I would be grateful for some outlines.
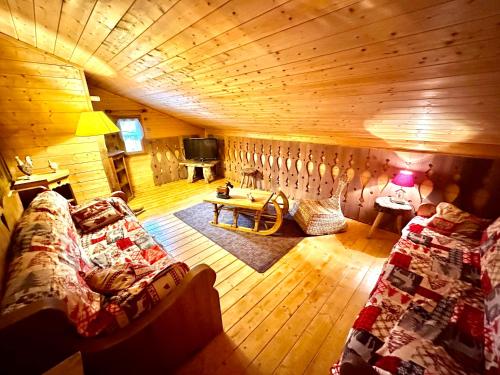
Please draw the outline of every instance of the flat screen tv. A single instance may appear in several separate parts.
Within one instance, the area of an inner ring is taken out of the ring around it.
[[[186,159],[197,160],[217,160],[218,153],[217,146],[217,138],[184,138],[184,146]]]

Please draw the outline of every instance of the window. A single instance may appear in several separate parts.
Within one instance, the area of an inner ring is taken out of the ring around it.
[[[138,118],[126,118],[122,119],[118,119],[117,124],[121,131],[121,135],[124,142],[125,148],[126,153],[135,153],[143,151],[143,146],[142,141],[144,134],[141,123]]]

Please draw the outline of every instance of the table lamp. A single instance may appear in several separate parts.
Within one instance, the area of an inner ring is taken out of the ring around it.
[[[390,181],[395,185],[402,187],[396,191],[396,197],[391,197],[391,202],[401,204],[405,204],[408,202],[404,198],[405,191],[404,191],[403,187],[414,187],[414,179],[413,172],[406,170],[402,170]]]

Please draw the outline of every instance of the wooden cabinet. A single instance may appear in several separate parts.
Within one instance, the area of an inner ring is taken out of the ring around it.
[[[117,151],[108,154],[110,162],[112,175],[112,187],[114,191],[121,190],[127,195],[128,199],[134,198],[133,190],[131,185],[126,163],[126,154],[122,151]]]

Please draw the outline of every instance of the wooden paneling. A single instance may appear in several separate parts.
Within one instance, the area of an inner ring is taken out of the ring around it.
[[[153,185],[174,181],[180,178],[185,178],[184,167],[179,171],[178,166],[175,162],[176,158],[171,155],[169,160],[166,145],[172,145],[172,153],[181,152],[179,136],[202,135],[203,129],[134,101],[94,86],[89,86],[90,94],[100,96],[100,101],[92,103],[94,110],[104,110],[111,118],[116,119],[122,117],[139,117],[144,129],[144,141],[145,153],[126,156],[130,179],[134,192],[143,192]],[[158,165],[165,164],[165,176],[161,173],[155,175],[154,171],[155,159]]]
[[[481,159],[411,152],[397,152],[372,148],[359,148],[265,139],[257,139],[238,137],[225,137],[219,139],[220,155],[223,159],[225,177],[236,181],[240,180],[242,166],[254,166],[261,172],[263,189],[268,190],[281,190],[292,199],[319,199],[331,197],[336,187],[339,176],[346,172],[351,178],[341,200],[343,212],[347,217],[367,223],[372,222],[376,213],[372,207],[377,196],[394,195],[397,187],[389,182],[401,169],[413,170],[415,177],[415,188],[405,188],[407,199],[416,210],[421,203],[431,202],[436,204],[442,201],[453,202],[464,209],[482,216],[496,218],[500,213],[500,196],[498,190],[500,183],[500,159]]]
[[[23,211],[23,207],[18,195],[18,191],[10,191],[10,178],[8,170],[0,154],[0,293],[3,294],[4,276],[7,270],[6,263],[8,256],[8,251],[11,234],[14,230],[15,226]]]
[[[485,0],[210,0],[134,0],[80,0],[62,1],[26,0],[0,0],[1,32],[83,66],[95,85],[200,126],[218,130],[264,133],[275,135],[330,137],[331,143],[350,146],[377,147],[496,157],[500,154],[499,111],[500,63],[500,2]],[[151,119],[152,128],[161,127],[158,121]],[[154,134],[155,138],[171,135]]]
[[[183,135],[201,135],[203,131],[202,129],[186,122],[129,99],[112,93],[94,86],[90,85],[89,90],[91,95],[100,97],[100,100],[92,103],[94,110],[100,111],[104,111],[113,118],[127,117],[128,116],[140,118],[144,129],[144,135],[145,139],[165,138]]]
[[[35,172],[49,172],[48,159],[58,163],[61,168],[69,169],[72,186],[78,201],[104,195],[110,191],[104,171],[97,137],[74,137],[79,112],[91,109],[85,78],[82,70],[33,48],[4,36],[0,36],[0,63],[2,79],[0,85],[0,128],[2,132],[0,139],[0,147],[13,176],[19,175],[14,158],[16,154],[23,158],[29,154],[33,159]]]
[[[187,174],[186,167],[179,165],[180,161],[185,160],[181,137],[170,137],[172,138],[155,139],[157,140],[148,141],[148,151],[150,155],[151,165],[150,167],[153,171],[154,184],[159,185],[187,178]]]

